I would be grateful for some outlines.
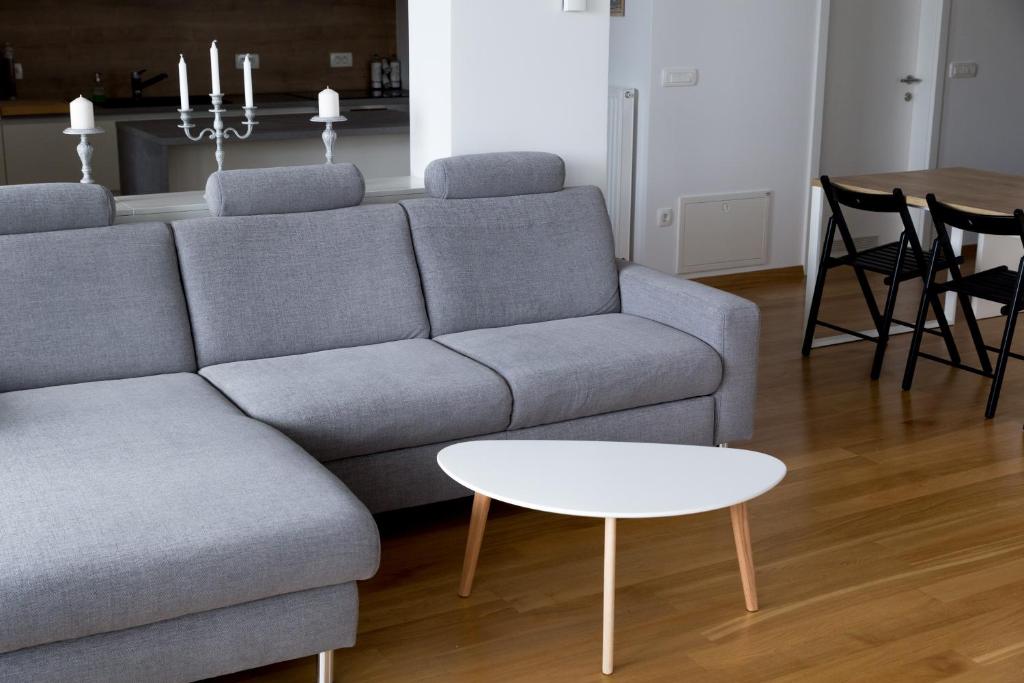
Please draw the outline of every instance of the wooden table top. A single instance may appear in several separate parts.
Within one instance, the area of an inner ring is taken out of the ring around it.
[[[927,207],[926,197],[927,193],[934,193],[939,201],[973,212],[992,215],[1008,215],[1018,208],[1024,208],[1024,176],[1013,175],[962,167],[939,168],[941,169],[872,174],[831,178],[834,183],[859,191],[889,194],[896,186],[902,189],[910,206]],[[820,179],[814,178],[811,185],[820,186]]]

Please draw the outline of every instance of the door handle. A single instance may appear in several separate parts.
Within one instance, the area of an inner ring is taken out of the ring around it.
[[[900,79],[900,82],[906,84],[914,84],[922,82],[922,79],[914,76],[911,74],[909,74],[904,77]]]

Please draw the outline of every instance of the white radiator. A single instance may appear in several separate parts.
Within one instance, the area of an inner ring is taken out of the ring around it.
[[[631,246],[633,215],[635,148],[635,127],[637,92],[634,88],[611,86],[609,90],[608,132],[607,186],[606,201],[614,233],[615,257],[627,259],[631,258]]]

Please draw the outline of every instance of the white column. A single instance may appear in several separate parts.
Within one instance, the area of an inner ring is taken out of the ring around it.
[[[502,0],[409,0],[409,16],[411,88],[410,99],[411,174],[420,176],[431,159],[454,154],[517,150],[549,151],[561,155],[567,163],[567,184],[594,184],[603,188],[606,179],[609,34],[609,0],[589,0],[587,12],[563,13],[560,0],[531,0],[525,3]]]

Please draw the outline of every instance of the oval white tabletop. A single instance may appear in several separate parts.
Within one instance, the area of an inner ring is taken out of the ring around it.
[[[458,483],[487,497],[530,509],[579,516],[611,518],[651,518],[692,514],[734,506],[763,494],[780,482],[786,473],[786,465],[773,456],[746,450],[715,447],[619,442],[553,441],[469,441],[444,448],[437,457],[440,468]]]

